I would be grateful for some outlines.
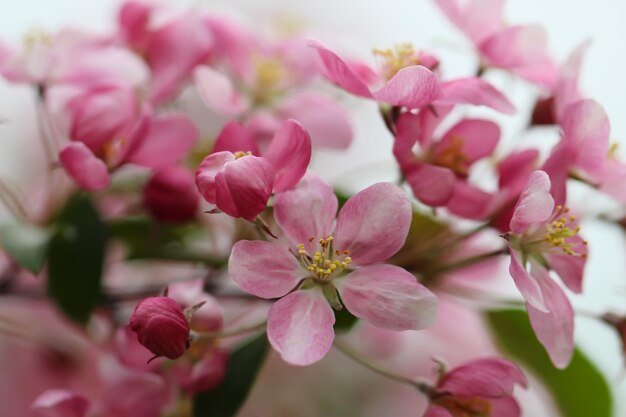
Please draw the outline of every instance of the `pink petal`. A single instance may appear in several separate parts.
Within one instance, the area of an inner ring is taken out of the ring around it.
[[[379,101],[385,102],[395,106],[404,106],[411,109],[415,109],[423,107],[429,104],[441,96],[441,92],[437,76],[425,67],[419,65],[402,68],[381,88],[372,94]]]
[[[166,167],[176,163],[185,156],[192,149],[199,137],[199,131],[188,117],[183,115],[166,115],[157,117],[151,119],[148,128],[146,136],[132,153],[126,156],[126,161],[142,166],[157,169]]]
[[[279,104],[278,111],[284,118],[297,120],[310,134],[313,145],[323,147],[335,149],[346,149],[352,141],[354,132],[350,113],[334,99],[328,96],[313,92],[305,92],[288,97]]]
[[[478,43],[485,38],[501,29],[503,25],[503,18],[504,0],[473,0],[460,3],[459,0],[435,0],[440,8],[454,24],[470,38],[474,43]]]
[[[223,170],[226,164],[235,160],[233,153],[229,152],[218,152],[208,155],[200,164],[196,173],[196,184],[200,193],[206,201],[214,205],[216,200],[215,182],[215,178],[218,173]]]
[[[151,14],[153,10],[152,6],[139,1],[128,1],[122,5],[119,12],[118,19],[121,34],[126,42],[136,48],[144,49],[147,43],[148,29]]]
[[[527,272],[519,257],[517,251],[511,248],[510,252],[511,260],[509,268],[509,272],[521,294],[529,305],[531,305],[538,310],[545,312],[549,311],[544,300],[541,288],[537,280]]]
[[[573,354],[574,346],[574,313],[571,304],[563,291],[550,277],[547,271],[540,266],[531,271],[541,287],[545,303],[549,311],[548,313],[537,310],[532,305],[526,304],[531,324],[539,340],[546,349],[554,365],[560,369],[565,368],[569,363]]]
[[[281,125],[263,155],[264,158],[272,164],[275,173],[274,188],[276,192],[288,190],[298,183],[305,173],[311,158],[311,141],[308,132],[305,131],[300,124],[293,120],[288,120]]]
[[[295,187],[287,191],[276,194],[274,202],[274,215],[277,222],[289,240],[294,246],[303,243],[308,250],[314,249],[309,242],[309,237],[314,237],[314,241],[327,237],[331,234],[338,207],[338,201],[331,186],[313,173],[308,173]]]
[[[69,390],[59,389],[45,391],[37,397],[31,405],[34,415],[38,417],[84,417],[89,407],[89,400],[83,395]]]
[[[449,392],[454,395],[470,397],[502,397],[512,395],[515,383],[526,388],[527,382],[526,378],[520,369],[516,365],[509,361],[502,359],[493,357],[489,357],[472,361],[455,368],[446,375],[441,382],[438,388],[439,390]]]
[[[314,40],[310,40],[308,45],[317,51],[319,57],[320,71],[325,78],[337,85],[341,88],[355,95],[367,98],[373,98],[369,88],[366,84],[351,68],[346,62],[333,51],[318,41]]]
[[[349,199],[338,214],[335,241],[335,247],[339,250],[349,250],[354,265],[367,265],[384,261],[396,253],[403,245],[406,239],[412,219],[412,209],[408,198],[400,188],[390,183],[377,183],[361,191]]]
[[[279,352],[283,360],[292,365],[304,366],[312,364],[322,359],[331,348],[334,338],[333,326],[336,319],[331,308],[318,286],[308,290],[300,290],[288,295],[274,303],[268,313],[268,338],[273,348]]]
[[[559,276],[565,285],[573,292],[578,294],[582,293],[583,275],[585,266],[587,261],[586,257],[563,254],[547,254],[546,257],[550,266]],[[571,249],[578,255],[587,255],[588,251],[587,245],[583,244],[583,239],[579,236],[568,238],[566,242],[573,245]]]
[[[215,205],[225,213],[233,217],[240,217],[253,222],[259,213],[264,211],[273,188],[274,172],[270,163],[263,158],[252,156],[245,156],[224,165],[224,169],[215,175]]]
[[[610,123],[607,114],[601,105],[594,100],[581,100],[567,107],[564,113],[562,123],[564,137],[563,141],[570,147],[575,150],[575,160],[570,162],[574,167],[582,170],[592,175],[598,175],[602,173],[609,149]]]
[[[488,65],[508,69],[531,81],[542,85],[548,88],[552,88],[556,82],[557,74],[557,68],[549,56],[546,49],[547,41],[547,33],[541,25],[519,25],[517,26],[510,26],[487,38],[480,45],[480,51],[487,61]]]
[[[515,196],[520,193],[527,182],[529,174],[536,169],[537,161],[540,153],[535,149],[528,149],[512,153],[500,162],[497,168],[499,176],[499,188],[509,188]]]
[[[472,186],[464,181],[456,181],[453,194],[446,206],[449,211],[456,215],[467,219],[478,220],[484,219],[491,214],[494,208],[501,199],[501,195],[487,192]]]
[[[212,153],[227,151],[234,153],[237,152],[250,152],[254,155],[259,155],[258,148],[253,136],[249,130],[237,121],[231,120],[224,125],[213,145]]]
[[[240,94],[227,76],[207,66],[199,66],[194,72],[194,81],[201,98],[205,105],[219,114],[226,116],[236,116],[241,114],[246,111],[249,105],[245,97]]]
[[[461,151],[467,158],[467,166],[480,159],[491,155],[498,143],[500,136],[500,127],[495,123],[487,120],[475,119],[464,119],[448,130],[436,147],[435,152],[442,151],[450,147],[456,138],[462,141]]]
[[[262,298],[275,298],[283,296],[293,289],[298,283],[302,276],[307,274],[297,261],[294,255],[290,253],[288,249],[277,244],[263,241],[254,241],[240,240],[233,246],[229,260],[229,275],[244,291]]]
[[[396,330],[417,330],[429,327],[435,322],[437,310],[437,299],[428,289],[420,284],[414,275],[399,267],[386,264],[376,264],[359,268],[345,277],[333,281],[347,309],[356,316],[364,319],[375,326]]]
[[[512,397],[507,397],[503,398],[499,398],[490,400],[491,404],[491,411],[493,416],[510,417],[520,417],[521,413],[521,409],[516,399]]]
[[[416,198],[423,203],[434,207],[446,205],[452,196],[454,191],[455,184],[457,180],[455,175],[450,169],[429,164],[415,162],[413,164],[402,167],[404,175]]]
[[[246,27],[224,16],[208,15],[204,15],[205,22],[210,29],[213,35],[215,40],[213,44],[215,56],[225,60],[229,68],[233,70],[238,76],[243,78],[252,71],[253,61],[253,55],[252,50],[257,47],[258,37]]]
[[[441,83],[442,96],[434,102],[435,105],[472,104],[486,106],[505,114],[514,114],[516,109],[506,96],[490,84],[482,79],[473,77],[475,78],[463,78]]]
[[[554,200],[550,192],[551,186],[550,177],[543,171],[537,170],[530,174],[526,185],[520,196],[512,217],[510,224],[511,231],[515,233],[523,233],[532,224],[542,223],[547,221],[552,214],[554,207]]]
[[[405,112],[400,115],[396,122],[396,133],[393,148],[393,153],[402,168],[406,165],[409,165],[415,161],[415,156],[413,152],[413,148],[417,141],[420,131],[420,116],[410,112]]]
[[[578,85],[582,65],[584,56],[592,41],[587,40],[579,45],[570,55],[560,69],[560,75],[553,93],[554,97],[554,104],[557,120],[562,120],[565,109],[571,104],[583,98]]]
[[[94,191],[106,188],[110,184],[110,179],[107,167],[103,161],[98,158],[81,142],[71,142],[64,147],[59,154],[59,160],[61,165],[67,174],[82,188],[88,191]]]

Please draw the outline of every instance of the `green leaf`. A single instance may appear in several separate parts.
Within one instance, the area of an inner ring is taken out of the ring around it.
[[[538,342],[530,325],[527,314],[521,310],[494,310],[485,314],[496,342],[503,352],[533,372],[545,385],[552,395],[564,417],[612,417],[612,397],[609,385],[603,376],[582,351],[576,349],[569,367],[563,370],[556,369],[552,364],[543,346]]]
[[[268,349],[267,335],[262,333],[251,340],[245,342],[233,351],[229,359],[229,363],[226,375],[221,385],[211,391],[197,394],[194,399],[193,413],[194,417],[230,417],[235,416],[247,397],[253,385],[257,375],[266,357]]]
[[[49,230],[30,224],[21,222],[14,220],[0,226],[0,242],[9,255],[24,268],[35,274],[39,273],[43,267],[45,262],[51,234]]]
[[[79,323],[86,323],[93,309],[100,299],[101,293],[101,283],[107,238],[107,230],[105,225],[101,220],[97,211],[87,197],[81,195],[70,199],[57,219],[57,231],[49,244],[48,269],[48,293],[66,315]]]
[[[358,322],[358,318],[351,313],[344,307],[343,309],[334,311],[335,315],[335,321],[334,328],[336,332],[347,332],[352,329],[357,322]]]

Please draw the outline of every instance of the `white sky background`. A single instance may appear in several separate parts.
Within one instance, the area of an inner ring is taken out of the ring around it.
[[[474,63],[471,53],[463,49],[464,39],[442,16],[430,0],[318,0],[314,1],[296,0],[207,0],[171,2],[178,4],[198,4],[226,11],[257,22],[271,22],[279,10],[282,14],[300,17],[312,33],[341,50],[347,49],[366,59],[372,47],[387,47],[400,42],[413,42],[417,47],[431,50],[443,58],[444,74],[449,76],[467,74]],[[604,105],[611,119],[614,139],[626,144],[626,120],[623,102],[626,98],[625,70],[626,66],[626,0],[509,0],[507,8],[508,20],[513,23],[543,23],[549,32],[551,49],[560,61],[579,43],[588,38],[594,39],[584,67],[582,84],[589,97],[595,98]],[[116,1],[106,0],[0,0],[0,39],[16,42],[27,29],[37,26],[52,30],[68,24],[94,29],[107,29],[112,25]],[[626,314],[626,246],[621,232],[595,221],[584,228],[592,249],[584,296],[575,300],[576,305],[597,311],[608,305]],[[325,154],[326,177],[338,183],[353,181],[355,176],[384,177],[390,156],[390,140],[381,121],[376,118],[374,104],[354,100],[357,110],[357,141],[347,155]],[[0,80],[0,119],[6,123],[0,126],[0,175],[22,180],[30,175],[23,167],[28,160],[27,150],[20,144],[23,138],[33,133],[35,127],[25,122],[33,120],[28,91],[10,86]],[[588,320],[580,319],[577,323],[577,340],[612,381],[616,381],[621,365],[619,346],[612,333]],[[525,103],[524,84],[506,77],[495,77],[494,81],[514,98],[520,108]],[[618,387],[616,416],[626,416],[626,383],[613,382]],[[505,134],[511,136],[523,128],[524,116],[505,120]],[[605,202],[586,192],[579,199],[594,207]]]

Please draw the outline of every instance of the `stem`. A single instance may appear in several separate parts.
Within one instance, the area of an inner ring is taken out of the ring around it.
[[[348,345],[344,343],[337,338],[335,338],[334,343],[335,348],[336,348],[351,359],[374,372],[389,379],[412,386],[422,393],[428,396],[432,393],[432,387],[426,383],[404,376],[395,373],[395,372],[380,366],[371,362],[370,359],[365,356]]]
[[[490,258],[502,255],[510,254],[508,248],[503,248],[490,252],[474,256],[446,265],[442,267],[437,270],[433,271],[432,275],[435,275],[452,271],[464,268],[484,261]]]
[[[237,336],[265,329],[267,322],[265,319],[264,321],[251,325],[246,325],[233,329],[225,331],[213,332],[192,332],[192,337],[198,339],[213,339],[231,337]]]

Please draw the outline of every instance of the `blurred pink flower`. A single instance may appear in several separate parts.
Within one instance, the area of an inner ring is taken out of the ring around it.
[[[195,218],[197,210],[199,206],[199,195],[195,184],[194,175],[192,171],[186,168],[178,166],[171,166],[159,170],[155,172],[143,188],[142,196],[144,205],[153,217],[159,221],[172,223],[189,221]]]
[[[84,417],[89,407],[89,401],[85,396],[73,391],[61,389],[47,390],[41,394],[36,398],[31,407],[35,416],[40,417]]]
[[[173,376],[182,389],[192,395],[196,393],[209,390],[218,386],[222,381],[226,373],[229,355],[227,351],[220,349],[211,349],[198,360],[194,363],[183,361],[177,361],[172,368]]]
[[[350,198],[339,213],[334,227],[338,203],[331,187],[316,176],[308,175],[294,189],[275,195],[275,218],[289,241],[289,245],[260,241],[239,241],[234,245],[229,262],[229,272],[234,281],[245,291],[263,298],[283,297],[273,304],[268,314],[268,339],[286,362],[297,365],[309,365],[322,359],[331,347],[334,337],[333,325],[335,320],[331,304],[338,309],[339,299],[351,313],[377,326],[397,330],[420,329],[427,327],[434,322],[437,302],[433,294],[419,283],[413,275],[401,268],[383,263],[401,248],[406,238],[411,221],[411,208],[408,199],[396,185],[378,182]]]

